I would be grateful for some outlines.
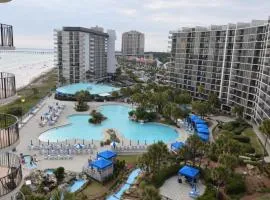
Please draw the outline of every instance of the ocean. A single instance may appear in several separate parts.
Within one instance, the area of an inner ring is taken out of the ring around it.
[[[14,50],[9,51],[5,50],[0,50],[0,72],[7,72],[15,74],[16,82],[16,86],[17,90],[27,85],[34,79],[42,74],[47,72],[54,67],[53,62],[53,50],[41,49],[18,49]]]

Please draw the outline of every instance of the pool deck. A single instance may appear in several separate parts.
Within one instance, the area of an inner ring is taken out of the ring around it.
[[[78,114],[74,109],[75,102],[61,101],[55,100],[53,96],[45,100],[45,105],[31,119],[21,128],[20,133],[20,142],[16,149],[18,154],[22,153],[25,155],[32,155],[36,154],[38,162],[37,163],[37,169],[57,168],[61,166],[65,167],[65,169],[76,172],[81,172],[82,168],[89,158],[95,159],[94,158],[97,152],[111,148],[108,146],[100,147],[100,141],[93,141],[97,148],[92,155],[78,155],[74,156],[72,160],[45,160],[43,156],[39,155],[38,151],[29,150],[28,147],[32,139],[34,145],[38,145],[38,137],[44,132],[52,128],[68,124],[67,116],[74,114]],[[41,115],[48,111],[48,105],[54,105],[58,101],[60,105],[64,104],[66,106],[59,118],[56,124],[52,126],[47,125],[41,128],[39,124]],[[112,104],[125,105],[132,106],[129,104],[117,102],[90,102],[89,104],[90,110],[86,112],[79,112],[79,114],[86,114],[90,113],[94,109],[98,110],[98,106]],[[180,133],[179,136],[178,141],[185,141],[188,137],[189,133],[188,133],[182,128],[172,127]],[[121,141],[122,139],[127,146],[130,142],[130,140],[122,137]],[[23,168],[26,173],[23,174],[29,174],[29,168],[28,170],[24,164]],[[137,141],[132,141],[133,146],[137,144]],[[120,133],[116,134],[121,137]]]
[[[174,176],[165,181],[165,183],[159,189],[160,193],[164,198],[165,199],[166,197],[172,200],[190,200],[194,199],[190,197],[189,194],[189,193],[192,189],[190,185],[188,183],[184,182],[180,184],[179,182],[178,184],[178,176]],[[197,184],[197,188],[199,192],[199,193],[201,196],[204,192],[206,187],[202,184],[200,180],[199,181]]]

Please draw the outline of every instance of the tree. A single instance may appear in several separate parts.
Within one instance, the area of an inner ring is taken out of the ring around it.
[[[237,105],[233,107],[232,111],[235,115],[236,114],[237,117],[242,118],[243,117],[244,107],[243,106],[239,106]]]
[[[203,118],[205,115],[209,113],[209,106],[208,102],[204,101],[193,101],[192,104],[192,110],[197,113]]]
[[[117,67],[119,68],[116,68],[116,72],[115,73],[116,77],[120,77],[122,73],[121,67]]]
[[[205,90],[203,85],[199,85],[197,88],[197,91],[199,94],[201,98]]]
[[[231,170],[231,173],[236,166],[237,166],[238,162],[238,160],[236,156],[231,154],[222,154],[219,156],[219,160],[218,162],[222,164],[225,168],[226,167]]]
[[[161,200],[161,198],[159,194],[159,192],[154,186],[150,185],[151,186],[145,186],[142,193],[142,200]]]
[[[113,91],[112,93],[112,97],[117,98],[119,97],[119,93],[117,91]]]
[[[208,96],[208,101],[211,108],[211,111],[214,111],[216,107],[217,108],[218,108],[220,103],[218,97],[216,93],[212,92],[210,92]]]
[[[177,95],[176,99],[176,103],[183,104],[190,104],[192,100],[192,98],[189,93],[185,92],[184,93]]]
[[[262,123],[259,128],[261,132],[262,131],[265,135],[266,137],[264,145],[264,155],[266,155],[266,147],[268,139],[270,135],[270,119],[265,119]]]
[[[197,135],[191,135],[186,141],[185,145],[182,148],[179,152],[180,157],[183,157],[185,161],[186,164],[187,160],[192,160],[193,165],[195,165],[195,161],[196,157],[200,155],[201,157],[199,158],[202,158],[202,156],[204,152],[204,144]]]
[[[160,171],[162,161],[166,160],[166,159],[169,154],[169,152],[166,144],[160,141],[157,143],[153,144],[148,147],[147,152],[143,154],[139,161],[140,164],[142,168],[146,170],[146,172],[155,174],[156,173]]]
[[[79,111],[87,111],[89,107],[88,106],[85,102],[85,101],[90,99],[91,97],[91,95],[89,91],[85,90],[80,90],[82,91],[79,91],[75,93],[75,97],[77,101],[76,110]]]
[[[54,170],[54,173],[58,183],[59,183],[64,179],[64,175],[65,171],[64,167],[58,167],[58,168]]]
[[[219,190],[221,185],[225,183],[228,177],[228,172],[226,168],[221,166],[219,167],[217,167],[211,170],[211,178],[216,186],[217,191],[216,196],[217,194],[217,200],[218,198]]]

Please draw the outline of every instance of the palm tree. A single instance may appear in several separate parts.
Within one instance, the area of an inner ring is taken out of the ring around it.
[[[199,92],[199,94],[201,98],[205,90],[203,85],[199,85],[197,88],[198,94]]]
[[[264,157],[266,154],[266,147],[268,139],[270,135],[270,119],[265,119],[262,123],[259,128],[266,136],[264,147]]]
[[[243,106],[239,106],[237,105],[233,107],[232,112],[236,114],[237,117],[242,118],[243,117],[244,107]]]

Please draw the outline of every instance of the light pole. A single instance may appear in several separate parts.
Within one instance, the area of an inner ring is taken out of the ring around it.
[[[21,97],[21,121],[22,123],[23,111],[23,103],[25,102],[25,98],[23,97]]]

